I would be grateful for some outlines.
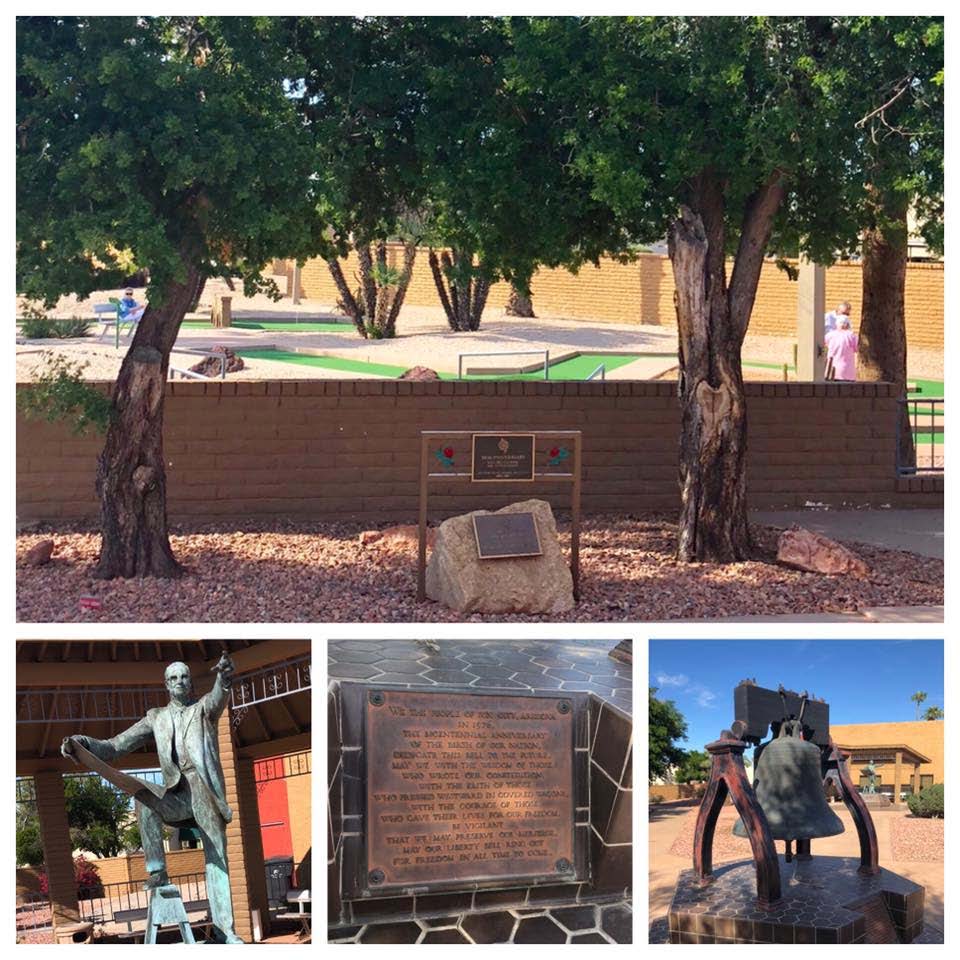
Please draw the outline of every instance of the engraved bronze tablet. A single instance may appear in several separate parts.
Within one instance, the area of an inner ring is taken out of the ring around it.
[[[471,479],[476,482],[515,481],[534,481],[534,434],[506,434],[472,434],[472,460]]]
[[[542,556],[542,549],[534,514],[530,512],[517,513],[473,515],[473,524],[479,559],[499,559]]]
[[[390,886],[465,884],[547,877],[570,881],[574,866],[574,711],[572,701],[561,696],[494,696],[470,693],[379,689],[372,687],[366,690],[365,736],[367,887],[372,891]]]

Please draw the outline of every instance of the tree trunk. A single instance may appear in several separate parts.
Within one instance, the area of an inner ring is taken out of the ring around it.
[[[863,238],[862,287],[862,314],[859,331],[857,374],[859,380],[891,382],[895,384],[897,397],[906,398],[907,366],[907,349],[905,329],[905,284],[907,260],[907,203],[900,200],[895,206],[886,205],[876,223],[865,231]],[[897,451],[897,463],[902,467],[916,467],[914,442],[907,405],[899,407],[899,447]]]
[[[428,258],[438,295],[451,328],[455,332],[478,330],[490,287],[490,280],[483,277],[472,277],[467,270],[463,269],[464,265],[472,265],[472,254],[457,250],[441,252],[440,256],[431,248]],[[451,275],[460,279],[452,279]]]
[[[528,293],[523,293],[516,285],[512,285],[511,292],[505,307],[505,315],[512,316],[530,318],[535,318],[535,314],[532,301],[532,296]]]
[[[343,274],[339,261],[335,257],[326,261],[340,297],[339,305],[351,319],[361,337],[367,339],[367,333],[362,304],[357,301],[350,289]]]
[[[415,240],[405,242],[403,250],[403,266],[387,316],[384,335],[391,338],[395,336],[397,319],[411,281],[417,250],[417,244]]]
[[[677,555],[681,561],[731,562],[749,558],[751,551],[747,514],[746,454],[747,450],[747,418],[741,366],[741,350],[775,213],[784,195],[779,173],[773,175],[746,204],[737,256],[729,290],[726,281],[723,183],[709,170],[695,179],[690,198],[695,210],[685,206],[669,231],[668,246],[674,274],[679,343],[680,397],[682,415],[679,466],[681,497]]]
[[[101,552],[94,576],[101,579],[156,576],[166,578],[177,577],[183,572],[169,545],[166,505],[166,481],[163,448],[163,413],[169,357],[183,319],[204,280],[197,267],[186,265],[186,281],[167,285],[161,307],[148,307],[138,325],[116,381],[113,398],[113,416],[98,463],[96,487],[101,506]]]

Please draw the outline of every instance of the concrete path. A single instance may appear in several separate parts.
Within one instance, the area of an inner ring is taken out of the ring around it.
[[[726,622],[747,623],[751,622],[818,623],[838,623],[842,622],[861,623],[869,622],[880,623],[942,623],[944,619],[944,606],[899,606],[866,608],[856,613],[838,614],[830,613],[767,615],[696,619],[688,622]]]
[[[944,558],[944,510],[917,509],[913,510],[824,510],[812,509],[788,511],[755,511],[750,513],[752,521],[785,528],[795,524],[834,539],[860,542],[897,550],[901,550],[937,559]]]

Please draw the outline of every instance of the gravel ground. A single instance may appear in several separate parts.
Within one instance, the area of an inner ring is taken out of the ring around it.
[[[903,861],[944,862],[944,819],[903,817],[892,824],[891,837],[895,861]]]
[[[715,862],[744,859],[751,857],[751,847],[749,839],[736,836],[732,832],[734,825],[739,818],[733,806],[726,806],[721,810],[715,830],[713,846],[713,858]],[[680,831],[669,850],[672,855],[687,858],[691,857],[694,845],[694,834],[699,808],[693,807],[682,820]],[[785,841],[774,840],[778,853],[785,853]]]
[[[344,621],[391,622],[457,621],[461,617],[437,604],[415,602],[416,548],[412,541],[387,539],[363,546],[358,535],[371,527],[358,523],[324,523],[276,520],[239,526],[222,523],[172,527],[172,548],[188,570],[180,580],[95,581],[90,574],[99,550],[99,534],[84,526],[41,527],[17,536],[18,559],[40,540],[52,537],[56,545],[52,562],[40,568],[17,567],[18,620],[38,622],[239,622],[311,622]],[[728,565],[680,564],[673,559],[675,524],[661,517],[594,516],[584,524],[581,538],[582,600],[573,613],[557,618],[518,615],[506,617],[474,615],[472,621],[538,622],[556,619],[574,622],[635,621],[810,613],[841,614],[877,606],[943,603],[943,561],[863,545],[852,545],[872,566],[874,573],[865,580],[802,573],[773,563],[777,531],[755,526],[758,560]],[[101,609],[80,610],[80,597],[98,598]],[[567,528],[564,518],[559,525],[565,540]]]

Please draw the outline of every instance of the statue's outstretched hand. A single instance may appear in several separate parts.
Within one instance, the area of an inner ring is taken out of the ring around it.
[[[233,679],[233,675],[235,671],[235,666],[228,652],[224,652],[218,662],[213,669],[219,673],[222,683],[226,686],[231,686]]]

